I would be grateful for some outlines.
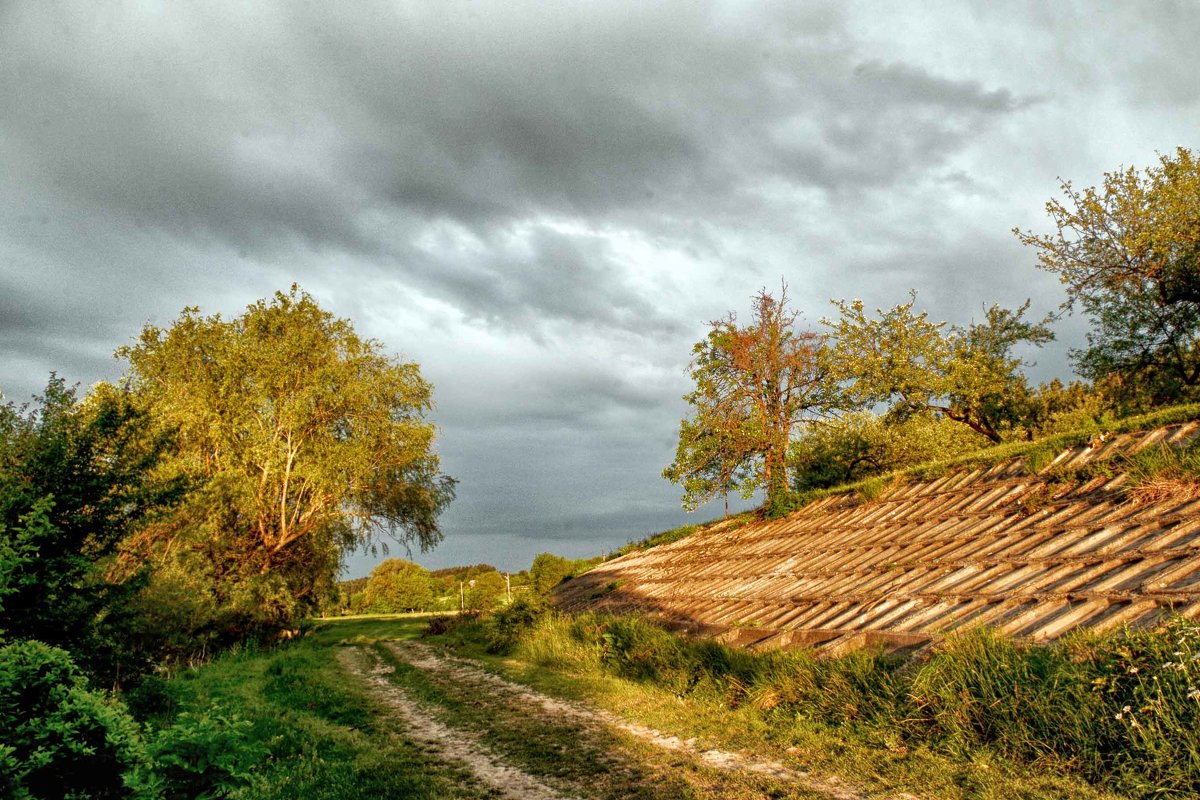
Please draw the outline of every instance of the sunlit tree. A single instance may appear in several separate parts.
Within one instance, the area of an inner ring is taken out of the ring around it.
[[[331,591],[342,553],[386,534],[406,544],[428,549],[442,539],[437,517],[453,496],[454,481],[441,474],[433,446],[435,429],[425,416],[432,406],[430,385],[422,378],[417,364],[388,357],[377,342],[360,338],[349,323],[320,308],[311,297],[295,287],[253,304],[231,321],[188,307],[169,329],[146,326],[137,343],[119,352],[129,360],[129,387],[174,438],[174,455],[169,467],[188,477],[194,488],[190,500],[171,520],[145,529],[140,543],[166,562],[185,560],[188,581],[204,569],[218,604],[237,602],[284,617]]]
[[[1143,170],[1128,168],[1105,174],[1102,186],[1078,190],[1068,181],[1062,182],[1063,200],[1051,199],[1045,206],[1056,228],[1050,235],[1014,230],[1019,239],[1036,250],[1040,267],[1057,275],[1066,288],[1068,309],[1078,305],[1093,323],[1086,348],[1071,351],[1080,373],[1096,382],[1104,381],[1121,401],[1161,403],[1200,395],[1200,163],[1190,149],[1178,148],[1173,156],[1161,155],[1158,164]]]
[[[693,348],[690,372],[696,388],[684,398],[692,405],[692,418],[683,420],[676,457],[663,476],[685,488],[684,507],[693,508],[737,486],[747,495],[760,487],[766,490],[768,509],[783,508],[790,493],[787,454],[793,432],[806,418],[827,413],[837,404],[836,392],[829,380],[828,353],[825,336],[797,328],[798,313],[788,308],[786,286],[776,297],[763,290],[755,298],[752,319],[742,326],[734,312],[710,324],[709,334]]]

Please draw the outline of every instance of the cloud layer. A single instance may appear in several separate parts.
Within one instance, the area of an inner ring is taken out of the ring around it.
[[[187,304],[229,313],[294,281],[396,352],[419,361],[436,386],[446,468],[461,479],[460,499],[446,517],[448,539],[428,563],[487,560],[520,569],[542,548],[583,556],[680,520],[675,490],[657,476],[673,452],[688,354],[708,320],[747,306],[751,293],[786,278],[810,325],[827,313],[829,297],[856,297],[889,306],[915,286],[935,316],[962,323],[992,301],[1051,309],[1062,299],[1052,277],[1036,272],[1007,229],[1045,225],[1040,204],[1055,192],[1058,174],[1088,185],[1121,164],[1142,165],[1178,145],[1193,146],[1200,126],[1200,10],[1187,2],[1096,9],[1067,4],[886,9],[874,4],[404,2],[143,4],[18,2],[0,12],[0,390],[18,400],[37,390],[51,369],[85,384],[121,373],[109,354],[148,322],[167,323]],[[1078,322],[1060,330],[1061,346],[1042,355],[1039,375],[1061,374]]]

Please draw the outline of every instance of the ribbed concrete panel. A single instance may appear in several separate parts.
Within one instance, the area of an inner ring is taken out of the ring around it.
[[[1080,627],[1148,626],[1172,611],[1200,618],[1200,498],[1167,496],[1141,505],[1128,501],[1117,460],[1112,473],[1073,485],[1026,473],[1019,460],[984,469],[952,471],[933,480],[897,485],[869,503],[852,496],[826,497],[785,518],[736,527],[720,522],[677,542],[617,558],[558,588],[557,600],[567,610],[633,611],[658,615],[685,630],[757,649],[804,646],[840,652],[867,644],[907,650],[962,626],[985,624],[1019,636],[1048,641]],[[1048,469],[1079,466],[1165,442],[1180,445],[1200,433],[1200,422],[1136,434],[1121,434],[1095,448],[1081,447],[1063,452]]]

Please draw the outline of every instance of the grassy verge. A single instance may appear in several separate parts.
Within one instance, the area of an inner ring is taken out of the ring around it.
[[[487,793],[463,773],[426,755],[416,746],[377,726],[380,711],[371,697],[346,678],[336,662],[336,645],[343,641],[368,641],[385,634],[388,638],[412,636],[423,626],[424,619],[368,619],[320,627],[303,639],[269,651],[250,650],[227,655],[199,669],[188,671],[160,686],[154,697],[134,697],[134,706],[154,727],[168,730],[181,725],[189,729],[185,746],[177,748],[181,768],[171,774],[166,797],[230,797],[259,800],[303,797],[307,800],[361,800],[365,798],[482,798]]]
[[[699,736],[715,745],[797,759],[801,768],[842,775],[874,791],[906,791],[930,798],[1193,797],[1200,791],[1200,627],[1180,619],[1162,630],[1101,637],[1082,633],[1050,647],[1019,643],[982,630],[952,637],[920,664],[863,651],[841,659],[819,661],[802,652],[752,654],[713,643],[683,641],[638,618],[583,615],[573,618],[548,617],[528,628],[508,657],[487,654],[487,643],[502,640],[483,623],[450,635],[453,646],[545,691],[585,698],[681,737]]]

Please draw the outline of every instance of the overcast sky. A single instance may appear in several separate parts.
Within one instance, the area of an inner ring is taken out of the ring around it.
[[[595,554],[684,521],[678,490],[659,476],[673,454],[691,345],[726,311],[748,312],[751,295],[784,279],[809,326],[830,313],[829,298],[862,298],[871,306],[894,306],[914,287],[934,317],[960,324],[979,317],[985,304],[1032,302],[1038,316],[1064,299],[1055,278],[1039,271],[1009,229],[1048,227],[1043,205],[1064,177],[1089,186],[1120,165],[1147,166],[1159,152],[1200,145],[1200,3],[928,3],[484,2],[67,2],[0,0],[0,392],[21,401],[42,388],[51,370],[86,387],[124,371],[111,354],[149,322],[168,325],[186,305],[228,315],[295,282],[396,355],[419,362],[435,390],[443,467],[460,481],[458,499],[444,517],[445,543],[416,559],[431,567],[484,561],[515,571],[544,549],[573,557]],[[1037,354],[1036,378],[1070,375],[1065,349],[1082,344],[1083,322],[1060,323],[1058,344]],[[352,557],[347,575],[366,574],[374,559]],[[693,518],[718,516],[715,504]]]

